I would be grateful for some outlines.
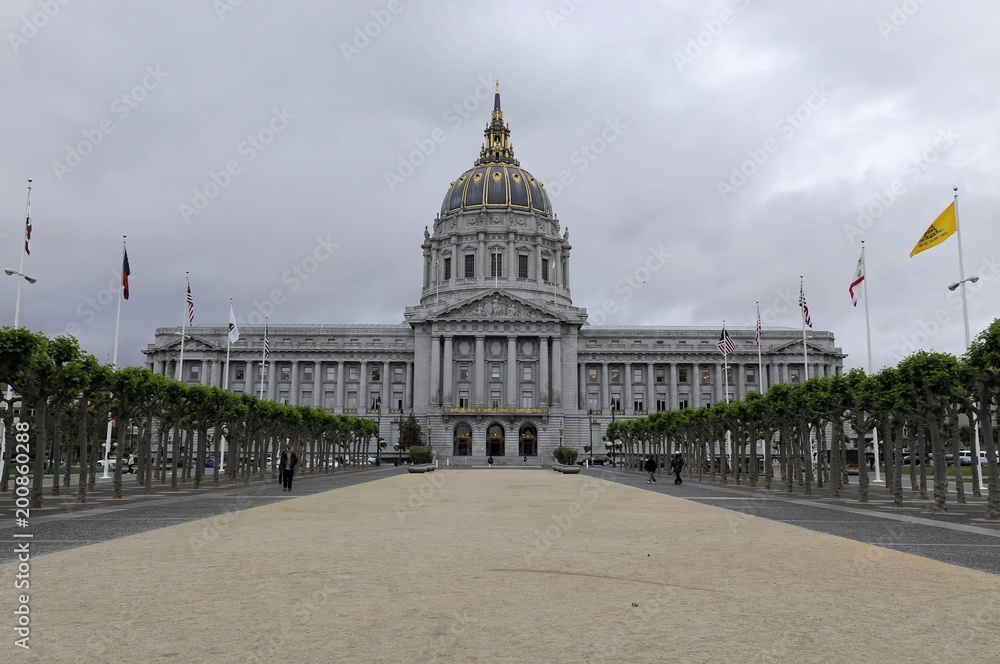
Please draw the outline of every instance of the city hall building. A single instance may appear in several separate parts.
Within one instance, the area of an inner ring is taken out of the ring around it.
[[[448,187],[439,213],[423,234],[420,302],[404,311],[401,324],[269,324],[269,358],[263,363],[264,328],[242,328],[240,340],[231,346],[228,381],[223,378],[227,346],[226,324],[189,326],[181,374],[184,382],[223,387],[287,404],[316,406],[335,414],[357,415],[378,421],[389,448],[397,441],[401,420],[413,412],[442,463],[481,463],[489,455],[499,463],[512,463],[526,456],[534,462],[552,460],[552,450],[561,443],[581,449],[588,443],[603,451],[601,437],[610,421],[642,418],[651,412],[704,406],[726,400],[723,356],[717,346],[721,330],[687,327],[589,326],[586,308],[574,306],[571,296],[571,246],[569,236],[555,216],[544,186],[515,159],[498,92],[479,158]],[[831,332],[813,331],[808,340],[808,367],[804,367],[801,330],[766,329],[762,343],[764,375],[760,375],[753,329],[730,329],[737,351],[728,356],[729,399],[738,399],[777,383],[796,383],[808,377],[840,374],[844,357]],[[180,346],[180,327],[157,328],[154,342],[143,351],[153,372],[176,377]]]

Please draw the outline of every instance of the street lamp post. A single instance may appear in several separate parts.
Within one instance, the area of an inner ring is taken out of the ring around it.
[[[979,279],[978,275],[973,277],[962,278],[958,281],[948,286],[948,291],[954,291],[961,287],[966,351],[968,350],[971,343],[967,301],[966,294],[966,283],[976,283]],[[972,472],[974,480],[978,471],[980,490],[986,489],[982,475],[982,466],[978,464],[979,450],[979,424],[974,419],[971,419],[973,432],[973,464],[977,465],[976,469]]]
[[[381,436],[381,398],[379,394],[376,399],[375,404],[377,411],[377,425],[378,431],[376,459],[375,465],[380,467],[382,445],[384,441]]]

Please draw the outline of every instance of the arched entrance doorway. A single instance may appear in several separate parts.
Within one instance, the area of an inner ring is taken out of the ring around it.
[[[486,452],[487,456],[505,456],[505,432],[503,426],[497,423],[493,423],[487,428],[486,443]]]
[[[471,454],[472,438],[472,434],[471,427],[465,423],[460,423],[455,428],[453,439],[453,456],[467,456]]]
[[[537,456],[537,432],[534,425],[525,425],[520,428],[519,437],[518,452],[519,456]]]

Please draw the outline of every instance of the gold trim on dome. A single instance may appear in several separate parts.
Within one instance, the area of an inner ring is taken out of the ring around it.
[[[494,181],[500,181],[502,177],[502,175],[497,171],[496,171],[492,174],[493,176]]]
[[[480,173],[476,173],[473,177],[473,181],[477,183],[482,179],[482,174]]]

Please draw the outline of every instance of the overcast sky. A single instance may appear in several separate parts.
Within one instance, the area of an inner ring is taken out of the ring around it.
[[[230,296],[240,323],[338,323],[401,323],[404,307],[419,303],[423,228],[432,225],[447,187],[477,159],[498,78],[517,159],[546,185],[560,223],[570,231],[572,300],[604,325],[753,326],[758,300],[765,326],[799,327],[799,275],[816,329],[833,331],[850,367],[867,367],[864,306],[853,307],[847,291],[865,240],[874,369],[893,364],[917,347],[961,354],[965,348],[961,300],[946,287],[960,278],[957,237],[910,259],[910,250],[958,189],[966,276],[982,276],[970,289],[968,312],[973,337],[996,316],[1000,279],[998,91],[1000,87],[1000,6],[988,0],[684,1],[511,0],[500,2],[378,0],[347,2],[5,0],[2,4],[3,137],[0,164],[0,253],[3,268],[17,269],[21,255],[28,178],[33,178],[31,251],[23,271],[39,281],[23,290],[20,324],[53,335],[71,332],[102,362],[111,357],[124,233],[128,238],[131,296],[122,306],[119,365],[141,365],[156,328],[183,322],[185,272],[189,270],[197,323],[226,322]],[[0,281],[0,323],[13,323],[17,281],[8,276]]]

